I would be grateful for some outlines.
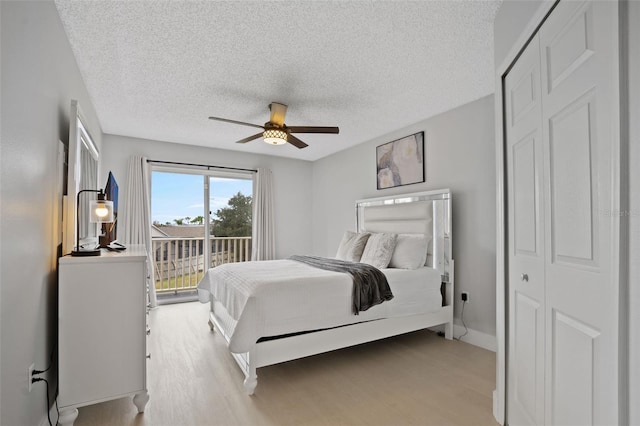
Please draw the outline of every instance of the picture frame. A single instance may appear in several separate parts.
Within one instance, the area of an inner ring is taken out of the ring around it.
[[[425,168],[424,141],[424,133],[423,131],[377,146],[376,149],[376,177],[378,190],[425,182],[426,173]]]

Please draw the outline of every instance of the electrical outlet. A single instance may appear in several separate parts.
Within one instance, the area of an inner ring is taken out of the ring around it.
[[[31,364],[28,368],[28,391],[31,392],[32,388],[32,384],[33,372],[35,368],[35,364]]]
[[[469,293],[467,292],[462,292],[461,295],[461,300],[468,303],[469,301]]]

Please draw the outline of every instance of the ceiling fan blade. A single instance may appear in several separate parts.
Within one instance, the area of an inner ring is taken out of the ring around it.
[[[339,127],[331,127],[309,126],[291,126],[286,128],[292,133],[318,133],[335,134],[339,134]]]
[[[290,134],[289,133],[287,140],[290,143],[300,149],[302,149],[308,146],[308,145],[296,137]]]
[[[213,120],[226,122],[230,123],[237,124],[254,127],[264,129],[264,127],[259,125],[233,120],[217,117],[209,117],[210,120]]]
[[[270,122],[278,125],[279,127],[284,125],[285,116],[287,111],[287,105],[275,102],[272,102],[269,106],[271,112],[270,117]]]
[[[235,143],[246,143],[263,136],[263,132],[256,134],[240,140]]]

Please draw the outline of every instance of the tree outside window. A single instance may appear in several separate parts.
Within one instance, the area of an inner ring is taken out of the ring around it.
[[[211,228],[211,235],[218,237],[242,237],[251,236],[252,232],[252,197],[244,195],[239,192],[229,199],[228,206],[218,209],[215,213],[216,219],[212,219]]]

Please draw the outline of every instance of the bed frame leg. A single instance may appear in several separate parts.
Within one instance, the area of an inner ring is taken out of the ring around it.
[[[446,323],[445,324],[445,338],[448,340],[452,340],[453,338],[453,321],[450,322]]]
[[[257,386],[257,377],[256,370],[255,368],[250,366],[249,369],[249,373],[246,377],[244,381],[244,386],[246,391],[248,395],[253,395]]]
[[[215,331],[214,313],[213,310],[210,310],[209,315],[209,319],[208,324],[210,328],[210,331],[213,332]]]

